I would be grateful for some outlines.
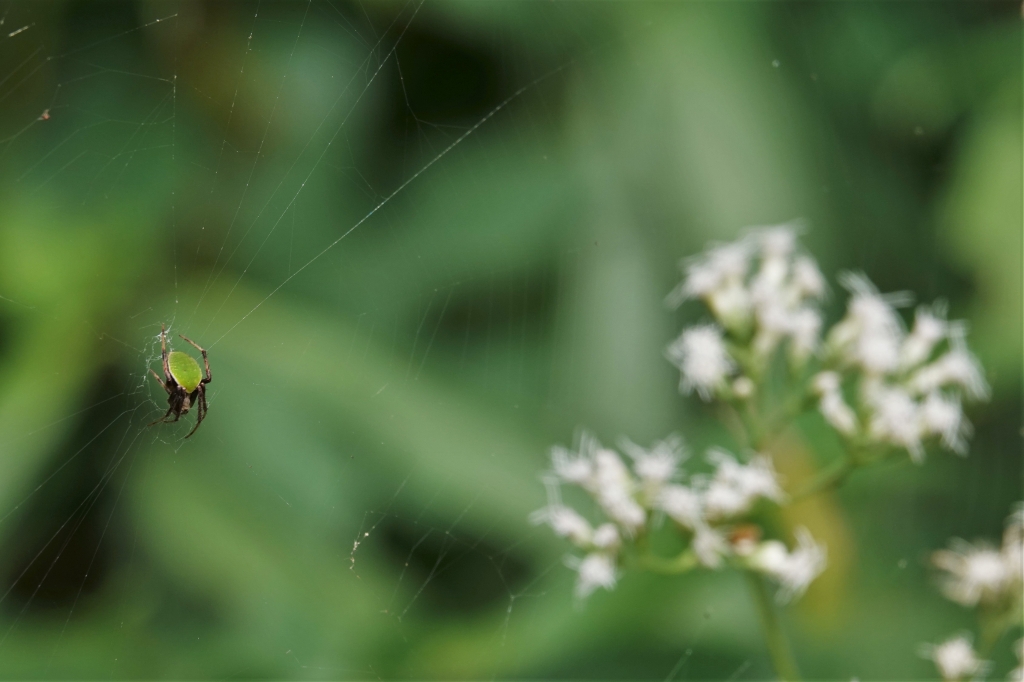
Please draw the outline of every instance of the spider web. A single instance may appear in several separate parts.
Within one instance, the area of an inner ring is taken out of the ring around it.
[[[7,259],[0,259],[0,358],[0,451],[4,453],[0,505],[0,675],[11,677],[615,677],[757,679],[770,674],[749,606],[737,595],[737,576],[702,575],[684,583],[637,575],[579,608],[560,544],[525,520],[545,499],[538,479],[547,448],[582,423],[601,425],[602,435],[651,439],[684,425],[698,445],[721,436],[681,402],[660,353],[676,324],[658,305],[673,279],[672,259],[734,225],[792,216],[804,206],[770,162],[788,156],[751,130],[732,144],[755,146],[736,185],[764,184],[748,205],[708,212],[684,236],[646,234],[642,225],[678,215],[678,172],[652,186],[620,157],[679,134],[647,100],[669,85],[660,69],[679,61],[689,88],[751,70],[770,84],[750,97],[770,107],[765,129],[782,126],[781,146],[802,147],[786,119],[785,55],[765,41],[738,67],[743,21],[695,16],[695,29],[663,9],[612,13],[582,5],[276,2],[231,4],[139,3],[117,12],[98,6],[0,5],[0,162]],[[150,427],[166,410],[166,396],[147,371],[160,368],[160,325],[175,349],[191,351],[179,333],[209,349],[209,419],[186,441],[196,415]],[[714,91],[714,102],[683,105],[690,126],[746,101],[738,93]],[[718,23],[740,31],[716,52],[700,27]],[[885,586],[907,584],[905,547]],[[697,166],[710,167],[710,150],[688,137]],[[630,104],[623,114],[604,101],[610,91]],[[631,162],[664,164],[655,151],[642,151]],[[682,171],[694,195],[707,188]]]

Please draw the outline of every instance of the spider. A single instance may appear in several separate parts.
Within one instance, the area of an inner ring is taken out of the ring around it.
[[[178,351],[167,352],[165,325],[161,326],[162,362],[165,380],[161,380],[158,374],[150,368],[150,371],[168,394],[169,409],[162,418],[152,422],[150,426],[160,423],[177,422],[182,414],[186,414],[194,404],[197,408],[198,417],[195,425],[186,437],[190,437],[198,428],[208,411],[206,399],[206,385],[212,381],[206,350],[187,337],[178,335],[201,352],[205,367],[205,378],[195,359],[186,353]],[[173,412],[174,420],[167,419]]]

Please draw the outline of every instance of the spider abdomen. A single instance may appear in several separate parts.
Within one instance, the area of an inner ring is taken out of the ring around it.
[[[196,360],[187,353],[179,351],[173,351],[168,354],[168,364],[171,375],[177,384],[183,388],[189,393],[193,392],[199,385],[203,377],[200,367]]]

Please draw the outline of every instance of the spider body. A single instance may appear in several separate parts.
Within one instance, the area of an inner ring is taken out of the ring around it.
[[[171,376],[179,386],[185,389],[185,391],[190,393],[196,390],[201,383],[203,378],[202,372],[196,360],[186,353],[178,351],[173,351],[168,354],[168,365],[170,370]]]
[[[176,422],[194,406],[197,410],[197,422],[186,438],[190,437],[197,429],[208,411],[206,399],[206,385],[212,381],[212,377],[207,356],[207,351],[190,339],[181,335],[182,339],[191,344],[201,352],[205,368],[205,377],[196,360],[186,353],[178,351],[168,352],[166,342],[166,330],[162,325],[161,334],[162,362],[164,373],[163,381],[151,368],[150,371],[168,394],[169,408],[163,417],[150,424]],[[168,419],[173,413],[174,419]]]

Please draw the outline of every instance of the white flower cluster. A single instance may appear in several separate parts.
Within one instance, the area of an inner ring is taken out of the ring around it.
[[[819,306],[827,285],[814,259],[800,251],[792,225],[749,229],[738,241],[711,246],[704,253],[680,263],[685,279],[666,299],[674,307],[689,299],[701,299],[708,307],[715,321],[686,328],[666,349],[666,356],[680,371],[680,391],[698,393],[702,399],[751,397],[772,354],[785,343],[793,367],[804,367],[810,358],[817,357],[825,367],[811,379],[809,388],[826,420],[841,434],[860,443],[904,448],[918,463],[924,456],[924,443],[934,437],[945,447],[963,455],[972,429],[962,410],[963,399],[985,399],[990,391],[978,362],[965,346],[966,324],[947,321],[944,305],[918,308],[912,330],[908,333],[896,308],[910,304],[909,293],[881,294],[864,275],[844,273],[839,280],[851,294],[845,317],[830,329],[821,343],[823,321]],[[844,387],[857,396],[852,405],[844,395]]]
[[[1024,503],[1008,518],[1001,549],[982,542],[971,544],[959,539],[951,540],[949,549],[937,551],[932,556],[932,563],[944,572],[940,586],[944,595],[952,601],[968,607],[984,606],[987,612],[1000,614],[1006,623],[1020,623],[1024,610]],[[958,635],[938,645],[922,645],[921,654],[933,660],[943,680],[979,679],[991,668],[990,662],[980,659],[974,650],[970,638],[965,635]],[[1015,645],[1020,665],[1008,675],[1010,680],[1024,680],[1024,640],[1019,640]]]
[[[681,439],[673,435],[646,449],[625,439],[621,448],[633,463],[630,469],[617,451],[603,446],[591,434],[583,433],[576,451],[556,446],[552,451],[552,475],[546,478],[550,504],[531,515],[531,522],[548,524],[558,536],[565,537],[586,554],[583,558],[572,557],[568,564],[578,572],[576,595],[583,599],[599,588],[612,589],[616,582],[624,541],[633,541],[652,529],[653,525],[668,517],[689,537],[690,549],[699,565],[716,569],[731,561],[735,565],[764,573],[780,584],[779,599],[783,602],[800,595],[825,568],[825,552],[803,528],[798,533],[798,547],[791,552],[778,540],[760,541],[760,528],[743,526],[751,532],[734,533],[737,523],[762,498],[779,504],[785,498],[769,458],[757,454],[745,464],[724,450],[712,449],[707,454],[707,461],[715,466],[713,473],[686,477],[679,465],[688,458]],[[593,527],[580,513],[562,503],[560,491],[564,483],[585,489],[609,521]]]
[[[920,462],[924,454],[923,443],[930,438],[938,438],[945,448],[964,454],[972,427],[963,414],[962,399],[986,399],[989,390],[978,362],[966,348],[964,323],[946,321],[944,306],[921,307],[917,310],[913,329],[907,334],[895,307],[909,302],[907,294],[881,295],[865,276],[845,273],[840,279],[851,295],[845,317],[828,332],[824,349],[824,363],[831,368],[819,373],[812,379],[812,391],[819,397],[819,409],[827,421],[844,436],[906,449],[914,461]],[[856,410],[847,403],[842,388],[844,383],[856,383]]]
[[[752,229],[738,241],[714,246],[698,256],[681,262],[685,280],[667,296],[667,302],[674,307],[689,299],[700,299],[706,303],[717,322],[688,328],[666,349],[667,358],[681,370],[681,390],[688,393],[695,389],[705,401],[721,394],[747,398],[755,385],[748,376],[733,376],[740,369],[726,346],[725,333],[737,344],[749,347],[753,361],[763,364],[783,341],[788,341],[790,360],[801,366],[819,347],[822,318],[817,303],[826,293],[825,281],[814,259],[798,251],[795,227],[782,225]]]

